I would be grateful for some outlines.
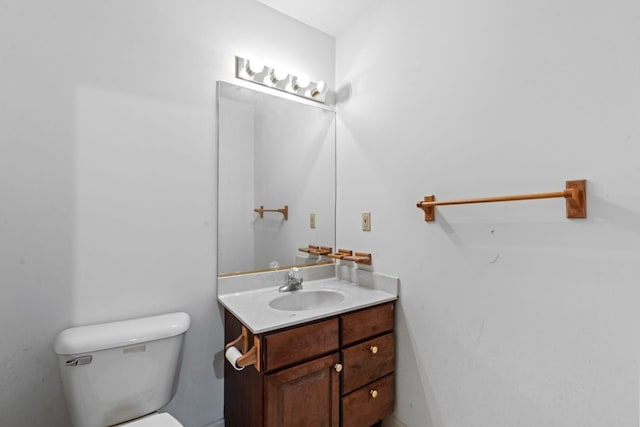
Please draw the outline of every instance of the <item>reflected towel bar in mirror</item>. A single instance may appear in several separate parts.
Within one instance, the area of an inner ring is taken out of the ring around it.
[[[326,255],[331,258],[348,261],[352,261],[359,264],[372,265],[372,253],[356,252],[354,256],[353,251],[346,249],[339,249],[337,253],[330,254]]]
[[[466,204],[497,202],[527,200],[550,198],[566,198],[566,218],[586,218],[586,180],[575,180],[566,182],[565,190],[557,192],[512,195],[506,196],[466,199],[443,201],[435,201],[435,195],[425,196],[423,201],[417,203],[417,208],[424,210],[424,221],[435,221],[435,206]]]
[[[274,212],[283,214],[285,220],[288,220],[288,205],[285,205],[283,208],[279,209],[264,209],[264,206],[260,206],[259,208],[254,209],[254,212],[258,213],[260,216],[260,218],[263,218],[265,212]]]
[[[330,254],[332,252],[332,248],[326,246],[308,245],[308,247],[303,247],[298,249],[299,251],[311,254],[312,255],[320,255],[318,256],[326,255]]]

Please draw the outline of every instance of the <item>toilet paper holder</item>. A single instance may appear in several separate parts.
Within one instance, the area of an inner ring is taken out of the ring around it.
[[[261,370],[261,365],[260,361],[261,357],[260,352],[260,337],[251,334],[245,326],[242,326],[242,332],[236,339],[225,345],[225,352],[230,348],[234,346],[242,353],[242,356],[237,359],[236,362],[237,367],[242,368],[253,364],[255,368],[259,373]],[[250,334],[253,339],[253,345],[250,349],[249,346],[251,340]],[[242,344],[242,348],[238,348],[238,344]]]

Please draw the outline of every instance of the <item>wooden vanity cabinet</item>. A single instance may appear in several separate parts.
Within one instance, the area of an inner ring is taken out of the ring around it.
[[[393,375],[395,360],[393,329],[394,325],[394,302],[385,304],[260,335],[261,350],[260,373],[252,365],[238,372],[225,360],[225,426],[230,427],[305,427],[309,426],[346,427],[368,427],[375,424],[393,411],[394,387]],[[241,333],[242,325],[231,313],[225,310],[225,342],[230,342]]]

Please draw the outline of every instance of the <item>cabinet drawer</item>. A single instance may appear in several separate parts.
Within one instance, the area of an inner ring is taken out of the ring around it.
[[[342,409],[343,425],[351,427],[368,427],[385,417],[393,412],[394,392],[394,375],[391,374],[342,398]]]
[[[387,332],[392,331],[394,327],[394,303],[388,303],[382,305],[341,316],[342,322],[342,345],[347,345],[369,337]]]
[[[381,377],[393,372],[395,364],[394,337],[393,333],[390,333],[349,347],[342,350],[343,372],[343,394],[346,394]]]
[[[265,369],[268,372],[278,368],[309,359],[315,356],[334,351],[339,348],[339,322],[337,318],[332,319],[264,336],[263,341],[263,358]]]

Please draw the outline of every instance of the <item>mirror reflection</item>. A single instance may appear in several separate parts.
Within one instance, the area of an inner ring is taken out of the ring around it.
[[[328,258],[307,254],[298,250],[309,245],[335,247],[335,113],[324,108],[292,101],[228,83],[218,82],[219,165],[218,204],[218,271],[220,275],[322,262]]]

